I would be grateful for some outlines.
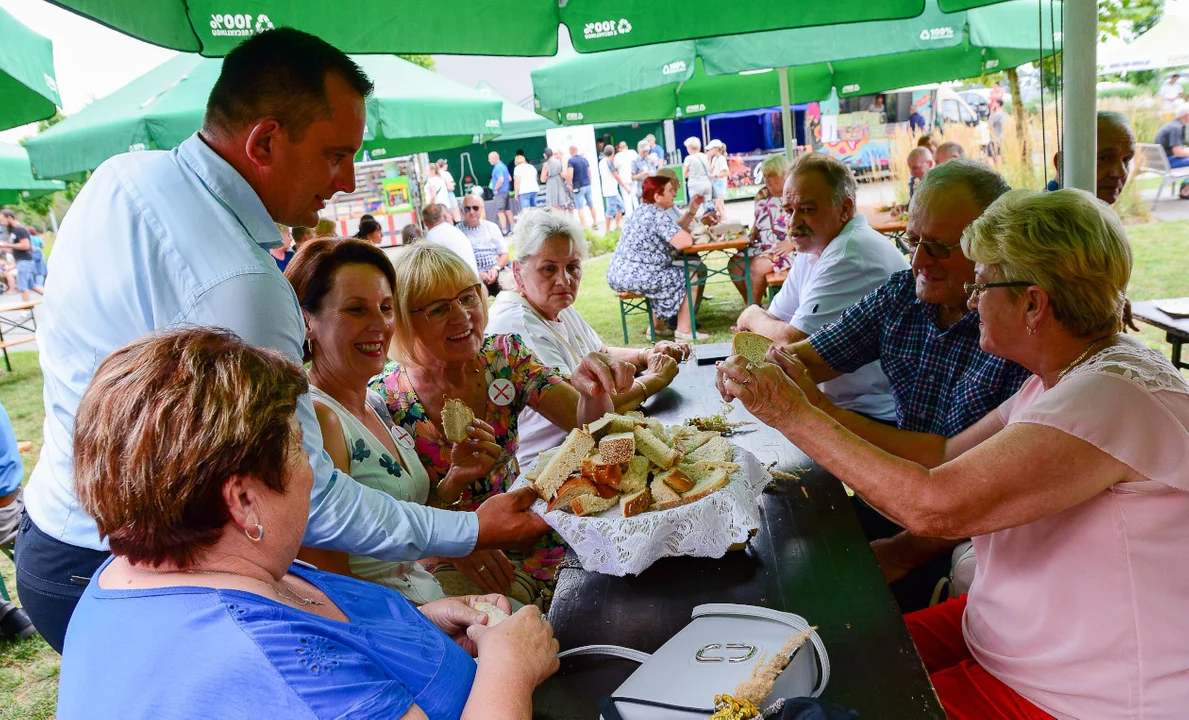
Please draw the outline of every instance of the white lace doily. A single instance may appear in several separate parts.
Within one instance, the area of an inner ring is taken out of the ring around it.
[[[617,505],[600,515],[581,517],[562,511],[545,512],[546,502],[538,499],[532,509],[542,515],[574,551],[587,571],[619,576],[640,573],[660,558],[673,556],[722,557],[732,545],[746,541],[760,525],[757,497],[773,478],[758,459],[748,451],[733,446],[733,459],[740,467],[726,487],[696,502],[663,511],[651,511],[629,518],[623,518]],[[521,475],[512,488],[526,487],[530,482]]]

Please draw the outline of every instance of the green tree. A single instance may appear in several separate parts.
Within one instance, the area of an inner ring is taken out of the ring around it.
[[[398,57],[419,66],[431,71],[435,71],[436,67],[435,62],[430,55],[408,54],[399,54]]]
[[[1144,33],[1162,19],[1165,0],[1098,0],[1099,29],[1100,41],[1112,36],[1129,39]]]

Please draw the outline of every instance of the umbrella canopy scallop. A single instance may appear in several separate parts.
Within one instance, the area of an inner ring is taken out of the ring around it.
[[[65,189],[65,183],[60,181],[35,179],[31,171],[29,158],[24,148],[18,145],[0,143],[0,205],[15,204],[26,198],[34,198]]]
[[[61,103],[54,70],[51,41],[34,32],[0,8],[0,109],[0,131],[52,117]]]

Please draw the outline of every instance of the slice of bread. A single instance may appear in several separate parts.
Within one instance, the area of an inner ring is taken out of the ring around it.
[[[654,418],[647,418],[645,422],[647,428],[658,438],[668,446],[672,447],[672,439],[665,427],[660,421]]]
[[[577,428],[572,430],[567,438],[534,481],[539,495],[547,499],[552,499],[560,487],[574,471],[580,470],[583,461],[595,447],[595,441],[590,435]]]
[[[682,494],[682,504],[685,504],[697,501],[725,487],[729,484],[729,475],[725,469],[720,469],[712,472],[705,477],[699,480],[692,489]]]
[[[663,510],[683,504],[681,496],[673,490],[659,478],[654,478],[649,486],[650,493],[652,500],[652,509],[657,510]]]
[[[656,465],[664,469],[670,468],[677,464],[681,456],[677,451],[671,448],[659,438],[651,430],[644,428],[635,428],[634,435],[637,452],[646,457]]]
[[[618,495],[614,498],[603,498],[598,496],[584,495],[574,499],[570,506],[570,510],[576,515],[585,516],[600,513],[618,505]]]
[[[493,627],[508,619],[509,615],[495,605],[486,601],[479,600],[473,604],[473,608],[478,611],[484,613],[487,617],[487,627]]]
[[[659,474],[656,477],[678,493],[683,493],[692,489],[695,485],[695,481],[678,467],[676,467]]]
[[[635,452],[635,445],[634,434],[629,432],[607,434],[599,440],[599,454],[605,462],[626,463],[630,461]]]
[[[445,436],[450,442],[455,443],[461,442],[467,439],[467,426],[474,421],[474,415],[471,409],[462,401],[454,398],[447,398],[443,406],[442,413],[442,423]]]
[[[720,437],[719,433],[710,431],[698,431],[691,427],[692,433],[686,433],[680,436],[675,437],[674,448],[685,454],[690,453],[697,449],[713,438]]]
[[[684,462],[678,466],[684,473],[695,481],[704,479],[712,473],[718,470],[725,470],[729,475],[738,471],[740,466],[736,463],[713,460],[701,460],[694,462]]]
[[[536,462],[523,474],[529,481],[534,481],[552,457],[554,457],[560,448],[553,448],[539,452]]]
[[[648,476],[651,468],[651,461],[640,455],[636,455],[631,458],[619,484],[618,489],[624,493],[634,493],[647,487]]]
[[[766,362],[765,356],[773,341],[767,337],[754,333],[744,331],[735,334],[732,343],[732,354],[743,356],[753,363],[757,364]]]
[[[642,513],[648,510],[651,504],[651,495],[648,487],[644,487],[635,493],[623,495],[619,501],[622,514],[625,518],[634,516]]]
[[[586,431],[595,438],[599,439],[608,434],[625,432],[630,433],[636,427],[644,424],[643,418],[632,417],[611,413],[607,413],[601,418],[586,426]]]
[[[622,471],[619,463],[611,463],[602,458],[601,454],[597,453],[592,457],[582,460],[582,476],[587,478],[598,484],[618,487],[622,479]]]
[[[691,462],[695,462],[701,460],[708,460],[724,462],[729,462],[733,459],[732,450],[730,444],[726,439],[720,436],[709,440],[704,444],[686,456],[684,461]]]
[[[569,510],[574,499],[583,496],[598,496],[598,488],[593,482],[585,478],[580,477],[567,480],[558,490],[556,494],[548,503],[547,512],[551,512],[555,510]]]

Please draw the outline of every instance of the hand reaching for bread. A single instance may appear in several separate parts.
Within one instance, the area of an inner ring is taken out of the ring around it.
[[[471,625],[466,632],[478,649],[479,662],[481,666],[490,663],[500,669],[502,679],[510,685],[518,686],[522,683],[531,690],[557,671],[561,667],[558,659],[559,643],[554,637],[552,626],[536,606],[528,605],[523,607],[497,626]]]
[[[570,383],[581,395],[592,398],[620,395],[630,390],[637,370],[635,366],[602,353],[588,353],[570,378]]]

